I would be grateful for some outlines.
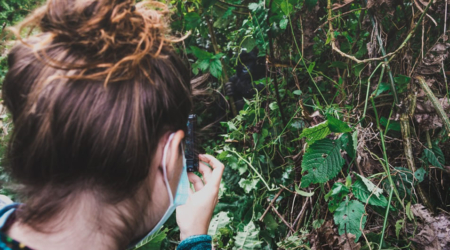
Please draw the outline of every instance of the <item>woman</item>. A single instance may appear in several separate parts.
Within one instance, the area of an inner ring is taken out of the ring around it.
[[[20,186],[18,193],[24,203],[8,205],[0,211],[1,240],[0,249],[18,247],[34,249],[123,249],[132,248],[157,231],[177,206],[177,220],[180,230],[181,243],[178,249],[211,249],[211,237],[206,235],[210,220],[217,201],[219,186],[224,166],[212,156],[200,154],[200,160],[210,165],[200,164],[199,172],[203,175],[203,179],[192,173],[187,174],[183,150],[183,141],[188,116],[192,106],[189,81],[189,72],[172,48],[164,17],[168,13],[166,5],[156,2],[142,2],[136,5],[130,0],[49,0],[46,4],[37,10],[14,30],[20,41],[10,52],[8,58],[9,69],[3,84],[3,100],[13,117],[14,129],[8,149],[6,169]],[[34,35],[24,38],[20,37],[26,31]],[[194,185],[195,193],[189,186],[189,181]],[[40,31],[31,31],[36,26]]]

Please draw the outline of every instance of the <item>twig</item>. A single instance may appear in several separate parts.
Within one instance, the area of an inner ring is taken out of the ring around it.
[[[220,3],[230,6],[239,8],[243,8],[248,9],[248,6],[235,4],[226,2],[227,1],[219,0]]]
[[[331,41],[332,49],[341,55],[341,56],[346,57],[358,63],[366,63],[374,61],[384,60],[386,58],[393,56],[405,47],[408,41],[411,39],[417,28],[422,21],[423,17],[426,13],[433,2],[433,0],[431,0],[420,17],[418,21],[415,26],[400,46],[400,47],[396,49],[396,50],[381,57],[376,58],[372,58],[361,60],[358,59],[354,56],[349,55],[343,52],[336,46],[335,41],[334,33],[331,21],[332,19],[332,15],[331,0],[328,0],[328,16],[329,30],[329,34],[331,38]]]
[[[333,8],[332,10],[337,10],[346,6],[352,3],[353,3],[353,1],[349,1],[349,2],[343,4]]]
[[[346,15],[357,11],[365,10],[368,8],[361,8],[357,9],[351,10],[336,16],[332,17],[331,20],[333,20],[341,17]],[[314,32],[315,33],[329,22],[327,21],[325,22],[318,27]]]
[[[248,13],[235,10],[232,10],[233,13],[243,15],[248,15]],[[226,7],[219,4],[215,4],[214,6],[218,7],[225,10],[228,10],[229,7]]]
[[[271,203],[270,206],[272,209],[278,216],[282,221],[292,232],[293,233],[295,233],[295,231],[292,227],[282,216]]]
[[[302,219],[304,215],[304,213],[306,210],[306,208],[311,199],[311,197],[309,197],[305,200],[307,201],[304,203],[300,212],[294,221],[293,225],[291,226],[294,227],[295,227],[297,223],[299,223]]]
[[[270,209],[273,204],[277,199],[283,191],[283,189],[280,189],[278,193],[276,194],[267,208],[263,214],[260,218],[259,221],[263,221],[264,218]]]
[[[423,13],[424,11],[417,2],[418,1],[414,0],[414,2],[417,8]],[[428,14],[425,15],[431,19],[431,20],[435,25],[436,26],[438,25],[436,21]]]
[[[237,152],[233,150],[229,151],[233,153],[239,158],[247,164],[256,174],[264,184],[269,192],[270,191],[278,190],[278,188],[270,188],[268,184],[258,171],[259,170],[256,170],[254,166],[248,161],[244,158]]]
[[[433,105],[439,117],[443,120],[444,126],[445,127],[447,131],[449,136],[450,136],[450,122],[448,117],[439,101],[428,86],[425,80],[422,76],[418,76],[414,77],[418,80],[420,88],[421,87],[422,88]]]

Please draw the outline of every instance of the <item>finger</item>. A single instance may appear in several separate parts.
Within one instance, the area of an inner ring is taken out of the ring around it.
[[[211,178],[213,170],[208,166],[205,164],[201,162],[199,164],[199,171],[202,175],[203,176],[203,180],[205,184],[206,185]]]
[[[193,173],[191,172],[188,173],[188,178],[191,183],[193,184],[195,191],[197,191],[201,190],[204,186],[204,184],[201,178]]]
[[[222,163],[214,157],[210,155],[202,154],[203,155],[199,155],[199,159],[204,162],[209,164],[213,169],[212,175],[210,179],[209,178],[209,183],[211,183],[211,185],[216,186],[218,189],[220,185],[220,183],[224,169],[224,164]]]

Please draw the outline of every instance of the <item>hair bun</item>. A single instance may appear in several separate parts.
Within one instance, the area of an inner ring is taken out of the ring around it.
[[[167,34],[168,28],[164,17],[169,11],[165,4],[153,1],[146,1],[135,4],[133,0],[48,0],[46,4],[37,10],[14,30],[18,37],[24,27],[38,27],[44,33],[49,33],[51,38],[49,43],[63,45],[68,48],[77,50],[84,55],[89,65],[77,65],[78,68],[96,68],[96,76],[102,76],[107,75],[106,82],[117,71],[126,67],[137,66],[142,58],[146,56],[158,57],[164,49],[176,40],[171,40]],[[65,65],[66,68],[73,68],[74,65]],[[58,62],[60,68],[64,62]],[[100,74],[98,68],[104,69]]]

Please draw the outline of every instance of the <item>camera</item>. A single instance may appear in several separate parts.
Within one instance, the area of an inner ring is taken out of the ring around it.
[[[198,154],[196,150],[195,132],[197,123],[197,116],[194,114],[190,114],[188,118],[187,127],[187,133],[185,143],[186,141],[185,154],[187,167],[187,171],[190,172],[194,172],[198,171],[199,165],[199,161]]]

